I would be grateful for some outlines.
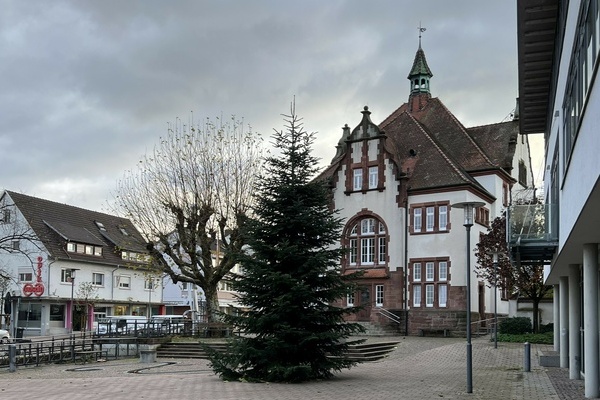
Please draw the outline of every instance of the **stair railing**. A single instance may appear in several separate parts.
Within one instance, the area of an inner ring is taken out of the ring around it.
[[[377,308],[379,314],[385,317],[393,322],[398,324],[399,326],[402,322],[399,317],[390,311],[381,307]]]

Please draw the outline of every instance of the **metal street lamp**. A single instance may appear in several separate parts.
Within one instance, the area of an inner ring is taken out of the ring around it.
[[[71,282],[71,292],[70,305],[71,309],[70,316],[70,328],[69,333],[73,333],[74,311],[74,289],[75,275],[75,271],[80,270],[78,269],[72,268],[68,270],[69,272],[69,278]]]
[[[470,278],[471,274],[470,257],[471,253],[470,236],[470,230],[474,223],[474,209],[486,204],[482,202],[462,202],[460,203],[452,204],[452,208],[464,209],[464,225],[466,229],[466,294],[466,317],[467,319],[466,324],[467,346],[466,350],[467,354],[467,393],[472,393],[472,356],[471,333],[471,287]]]
[[[498,328],[497,311],[497,281],[498,259],[498,253],[493,251],[492,255],[493,259],[494,273],[494,348],[497,348],[497,332]]]

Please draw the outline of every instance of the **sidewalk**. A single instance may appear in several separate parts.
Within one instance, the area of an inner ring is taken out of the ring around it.
[[[496,350],[488,338],[473,339],[473,394],[466,393],[466,343],[464,339],[444,338],[398,337],[379,340],[399,340],[398,348],[382,361],[361,364],[354,368],[340,372],[332,380],[295,384],[256,384],[237,382],[224,382],[214,375],[205,360],[160,359],[154,364],[142,364],[136,359],[110,361],[102,363],[49,365],[37,368],[19,368],[14,374],[0,368],[0,397],[4,400],[20,399],[24,396],[42,398],[46,400],[71,399],[161,399],[270,400],[315,399],[319,400],[378,399],[425,399],[540,400],[583,400],[583,381],[570,381],[566,369],[539,367],[537,354],[542,348],[536,345],[531,346],[531,372],[523,372],[523,344],[499,343]]]

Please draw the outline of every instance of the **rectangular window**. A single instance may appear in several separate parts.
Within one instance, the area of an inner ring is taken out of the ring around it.
[[[90,245],[85,245],[85,254],[92,255],[94,254],[94,246]]]
[[[447,262],[439,262],[439,281],[447,281],[448,275],[448,269]]]
[[[439,285],[438,288],[438,299],[439,307],[446,307],[447,305],[447,285]]]
[[[434,277],[435,265],[433,262],[427,262],[426,265],[426,281],[434,281]]]
[[[70,252],[75,252],[76,250],[76,248],[75,243],[69,242],[67,244],[67,251]]]
[[[64,305],[56,304],[51,304],[50,307],[50,313],[49,320],[52,321],[64,321],[65,310],[65,306]]]
[[[421,285],[413,285],[413,306],[416,307],[420,307],[421,305]]]
[[[374,260],[375,248],[375,238],[366,238],[361,240],[361,264],[373,264]]]
[[[375,303],[376,307],[383,307],[384,295],[384,286],[382,285],[376,285],[376,301]]]
[[[447,211],[447,206],[440,206],[439,209],[439,230],[442,231],[446,231],[447,229],[448,218]]]
[[[364,234],[374,234],[375,232],[375,219],[370,218],[362,220],[361,225],[361,233]]]
[[[413,266],[413,281],[421,281],[421,263],[414,263]]]
[[[18,250],[16,251],[20,250],[20,242],[19,240],[15,240],[13,241],[12,242],[12,249],[14,250]]]
[[[155,281],[152,279],[145,279],[144,284],[144,289],[147,290],[154,290],[156,285],[155,286]],[[222,290],[226,290],[228,289],[224,289],[227,287],[226,282],[221,281],[220,283],[222,283]]]
[[[0,222],[7,224],[11,222],[11,214],[10,210],[6,209],[4,209],[2,213],[2,219]]]
[[[188,289],[188,282],[181,282],[181,288],[183,291],[187,291]]]
[[[426,307],[433,307],[434,303],[434,285],[426,285]]]
[[[100,273],[93,273],[92,276],[92,285],[97,286],[104,286],[104,274]]]
[[[350,264],[356,264],[357,262],[357,239],[350,239],[349,244],[349,260]]]
[[[354,169],[353,172],[353,190],[357,191],[362,190],[362,169]]]
[[[119,288],[122,289],[130,289],[131,281],[131,277],[122,275],[117,277],[118,285]]]
[[[382,237],[378,237],[379,243],[379,250],[378,259],[380,264],[384,264],[386,260],[386,238]]]
[[[378,187],[378,167],[376,166],[374,167],[369,167],[369,189],[374,189]]]
[[[352,293],[347,295],[347,306],[349,307],[353,307],[354,305],[354,293]]]
[[[84,254],[85,252],[85,245],[83,244],[77,243],[76,246],[76,252],[79,253]]]
[[[18,279],[19,277],[19,282],[32,282],[33,280],[33,274],[31,270],[30,269],[26,269],[24,270],[20,270],[19,272]]]
[[[434,231],[435,223],[435,207],[427,207],[426,210],[426,232],[430,232]]]
[[[71,283],[72,280],[71,277],[75,277],[74,271],[70,269],[61,269],[61,283]]]
[[[418,208],[415,208],[413,212],[413,231],[418,232],[422,231],[422,209]]]

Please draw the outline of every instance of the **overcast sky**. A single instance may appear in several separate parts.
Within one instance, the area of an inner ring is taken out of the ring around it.
[[[332,158],[344,124],[354,127],[359,123],[363,106],[368,105],[377,124],[408,99],[409,89],[407,77],[417,49],[419,24],[426,28],[421,41],[432,73],[431,90],[467,127],[501,122],[514,110],[517,91],[516,1],[401,0],[320,0],[142,1],[110,0],[94,1],[0,0],[0,188],[11,190],[98,211],[107,211],[104,206],[125,170],[133,169],[143,154],[150,151],[176,117],[187,122],[193,112],[194,120],[235,115],[267,137],[283,127],[282,113],[287,113],[295,95],[297,113],[304,118],[305,130],[317,132],[316,154],[326,165]]]

